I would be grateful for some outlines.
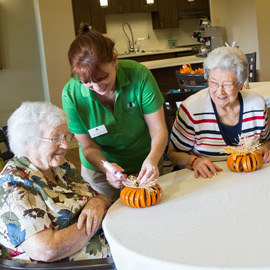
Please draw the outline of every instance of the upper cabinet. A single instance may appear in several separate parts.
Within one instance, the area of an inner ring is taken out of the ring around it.
[[[198,17],[207,16],[209,19],[210,17],[209,0],[178,0],[179,12],[179,18],[187,18]]]
[[[209,5],[208,0],[192,0],[194,1],[188,0],[180,0],[181,6],[181,10],[192,10],[205,9],[209,9]]]
[[[156,2],[153,4],[152,5],[146,4],[146,0],[110,0],[109,3],[108,7],[105,8],[105,14],[111,14],[130,13],[147,12],[156,11],[158,8],[158,6]]]
[[[99,0],[72,0],[73,15],[74,21],[75,34],[77,35],[78,34],[79,26],[81,22],[87,23],[92,26],[95,30],[97,30],[102,33],[106,33],[106,23],[105,19],[104,8],[100,7],[100,3]]]
[[[106,27],[105,14],[137,13],[140,12],[151,12],[153,29],[158,29],[179,28],[179,18],[186,18],[203,17],[207,16],[210,20],[209,0],[155,0],[153,5],[146,4],[146,0],[108,0],[108,7],[104,8],[100,7],[99,0],[72,0],[75,32],[77,34],[81,22],[89,23],[92,27],[102,33],[106,33]]]
[[[179,27],[179,21],[178,8],[179,10],[178,4],[178,0],[158,0],[158,11],[156,12],[152,12],[152,17],[153,29],[158,29],[175,28]]]

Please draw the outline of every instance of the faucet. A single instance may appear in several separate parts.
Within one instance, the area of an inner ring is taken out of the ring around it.
[[[135,51],[134,45],[135,45],[133,33],[131,27],[127,21],[124,21],[122,24],[123,31],[126,36],[128,40],[129,48],[129,53],[134,53]],[[125,30],[125,25],[127,25],[129,29],[131,37],[131,39],[130,39]]]

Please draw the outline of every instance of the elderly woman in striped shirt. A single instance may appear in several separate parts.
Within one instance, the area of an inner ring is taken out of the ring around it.
[[[244,136],[251,137],[255,136],[259,137],[261,143],[260,150],[266,163],[270,161],[269,123],[266,104],[264,98],[248,90],[241,91],[247,78],[248,70],[248,63],[245,55],[240,49],[229,47],[221,47],[214,50],[209,54],[204,63],[204,77],[208,80],[209,88],[204,89],[193,95],[184,101],[180,107],[172,130],[171,141],[167,154],[172,163],[181,168],[187,167],[193,170],[196,178],[200,176],[207,178],[217,174],[218,172],[223,170],[212,161],[225,160],[227,156],[224,151],[225,147],[229,145],[235,146],[239,139],[239,135]]]

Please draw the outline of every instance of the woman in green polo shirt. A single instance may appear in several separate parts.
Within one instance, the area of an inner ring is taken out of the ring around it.
[[[119,197],[119,190],[122,186],[122,181],[118,179],[103,167],[102,160],[106,160],[114,164],[125,175],[138,173],[138,180],[148,179],[153,180],[158,178],[159,174],[158,163],[161,158],[167,142],[167,131],[164,118],[163,107],[164,99],[152,74],[146,67],[134,61],[126,60],[118,60],[113,41],[92,30],[86,25],[82,25],[79,34],[71,44],[68,54],[72,72],[72,79],[65,85],[62,95],[63,108],[69,115],[69,128],[74,134],[79,143],[79,149],[82,168],[82,176],[91,183],[91,186],[99,192],[107,195],[113,201]]]

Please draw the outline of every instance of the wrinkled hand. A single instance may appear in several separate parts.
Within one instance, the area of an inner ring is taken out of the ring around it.
[[[199,158],[197,159],[196,159],[193,165],[194,173],[195,177],[198,178],[200,174],[203,178],[211,178],[212,176],[217,174],[217,172],[223,171],[223,169],[219,167],[206,158]]]
[[[259,148],[261,154],[262,154],[264,162],[265,163],[269,163],[270,161],[270,151],[267,146],[263,145]]]
[[[95,234],[97,230],[101,227],[101,224],[106,212],[106,207],[105,202],[101,199],[96,197],[91,199],[90,199],[81,212],[79,216],[77,225],[77,229],[80,230],[83,228],[84,222],[85,224],[86,234],[89,236]]]
[[[122,182],[124,180],[121,180],[116,177],[108,171],[106,173],[106,178],[109,184],[113,187],[117,189],[119,189],[124,186],[123,185]],[[122,174],[124,171],[124,169],[115,163],[112,163],[112,165],[114,165]],[[128,175],[124,174],[125,177],[128,177],[126,176]]]
[[[157,164],[154,164],[150,161],[146,159],[143,164],[141,168],[140,172],[137,178],[137,181],[140,182],[144,181],[148,182],[154,180],[156,180],[159,176],[159,170]]]

